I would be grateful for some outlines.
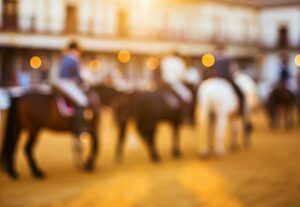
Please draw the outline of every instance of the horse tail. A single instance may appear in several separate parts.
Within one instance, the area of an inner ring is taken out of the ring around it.
[[[0,168],[2,164],[2,166],[7,167],[8,162],[11,162],[14,153],[16,148],[19,136],[21,129],[21,125],[20,121],[18,117],[18,107],[19,99],[21,98],[13,97],[15,98],[11,98],[11,106],[8,112],[7,118],[6,125],[4,129],[4,133],[2,147],[0,158]]]

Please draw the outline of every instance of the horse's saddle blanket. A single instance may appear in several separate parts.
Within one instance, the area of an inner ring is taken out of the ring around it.
[[[56,100],[57,107],[61,115],[66,117],[70,117],[74,116],[75,110],[74,106],[73,106],[69,103],[67,102],[66,98],[65,98],[62,96],[58,96],[57,95]]]
[[[168,106],[173,109],[178,109],[180,106],[181,102],[178,97],[177,97],[173,94],[170,92],[165,92],[164,95],[164,99]]]
[[[192,101],[192,95],[191,93],[184,84],[180,83],[175,83],[177,84],[173,84],[172,83],[171,88],[184,102],[189,103]]]
[[[27,93],[31,91],[35,91],[42,94],[49,95],[53,93],[53,90],[51,86],[46,84],[40,84],[33,87],[26,88],[22,87],[9,87],[8,89],[4,90],[5,89],[0,89],[0,110],[4,110],[9,108],[10,106],[10,96],[13,97],[20,97]],[[66,117],[70,117],[74,115],[75,109],[67,100],[63,95],[57,95],[55,99],[56,104],[60,114]]]

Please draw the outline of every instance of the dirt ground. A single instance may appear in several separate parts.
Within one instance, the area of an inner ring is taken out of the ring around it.
[[[26,139],[24,132],[19,148],[17,167],[21,177],[19,181],[12,181],[4,173],[0,171],[0,207],[7,207],[13,206],[18,207],[26,206],[31,207],[41,206],[46,207],[82,207],[110,207],[114,206],[121,207],[191,207],[195,206],[216,207],[224,206],[233,207],[274,207],[278,206],[291,207],[300,206],[300,130],[299,126],[287,132],[281,129],[272,134],[267,126],[265,118],[261,112],[257,113],[254,120],[255,128],[253,139],[253,146],[249,149],[242,148],[237,152],[232,152],[228,150],[226,156],[220,160],[213,158],[206,160],[201,160],[198,155],[199,131],[189,127],[183,127],[181,131],[181,146],[184,156],[179,160],[173,160],[170,154],[171,138],[171,128],[163,122],[160,126],[156,138],[162,162],[158,164],[154,164],[149,161],[145,147],[134,131],[134,126],[129,126],[124,162],[118,165],[114,160],[114,148],[116,141],[116,131],[110,115],[108,112],[102,116],[101,131],[101,150],[97,165],[96,171],[92,173],[81,172],[74,165],[71,152],[71,136],[67,134],[61,134],[45,131],[40,135],[40,140],[36,149],[36,156],[40,165],[47,173],[47,179],[41,181],[32,178],[23,153],[21,149]]]

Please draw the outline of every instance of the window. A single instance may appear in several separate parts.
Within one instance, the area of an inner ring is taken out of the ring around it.
[[[17,22],[18,16],[17,11],[18,13],[17,7],[18,9],[18,4],[17,0],[4,0],[3,5],[4,5],[3,10],[3,29],[6,30],[14,31],[17,30]]]
[[[212,37],[211,37],[213,42],[221,42],[222,38],[223,38],[222,35],[222,30],[221,26],[222,22],[221,18],[218,16],[214,16],[213,19],[213,30]]]
[[[66,9],[67,10],[66,13],[65,31],[67,33],[77,33],[78,23],[77,19],[78,20],[77,16],[78,12],[77,11],[77,7],[74,5],[68,5]]]
[[[289,43],[288,42],[288,29],[286,25],[282,26],[280,26],[278,30],[278,41],[277,46],[281,48],[283,48],[288,47]]]
[[[126,37],[128,33],[127,27],[128,29],[128,16],[127,12],[123,10],[119,10],[118,13],[117,24],[118,32],[118,36],[122,37]]]

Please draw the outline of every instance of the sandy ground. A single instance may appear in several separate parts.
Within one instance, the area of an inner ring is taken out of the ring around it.
[[[27,164],[21,149],[26,139],[24,133],[19,148],[17,167],[21,175],[20,181],[12,181],[1,171],[0,176],[0,207],[14,206],[18,207],[25,206],[67,207],[71,206],[80,207],[106,206],[131,207],[151,207],[162,206],[183,207],[202,206],[213,207],[228,206],[241,207],[246,206],[267,207],[286,206],[291,207],[300,205],[300,127],[295,128],[288,132],[281,129],[272,134],[267,127],[265,117],[259,112],[255,117],[255,131],[253,136],[254,142],[252,148],[248,149],[241,148],[238,152],[230,152],[221,160],[214,159],[200,160],[197,154],[197,147],[199,142],[198,131],[188,127],[183,127],[181,131],[183,158],[175,161],[170,155],[171,137],[170,127],[164,123],[160,125],[156,138],[158,147],[163,161],[158,164],[154,164],[149,161],[145,147],[134,131],[134,126],[129,127],[129,132],[126,147],[124,160],[122,164],[116,164],[113,158],[116,139],[116,131],[109,112],[102,117],[101,130],[101,152],[97,164],[97,170],[92,173],[85,173],[78,170],[73,163],[71,151],[71,138],[69,134],[59,134],[47,131],[42,132],[36,151],[40,166],[47,172],[47,179],[42,181],[33,179],[30,174]]]

